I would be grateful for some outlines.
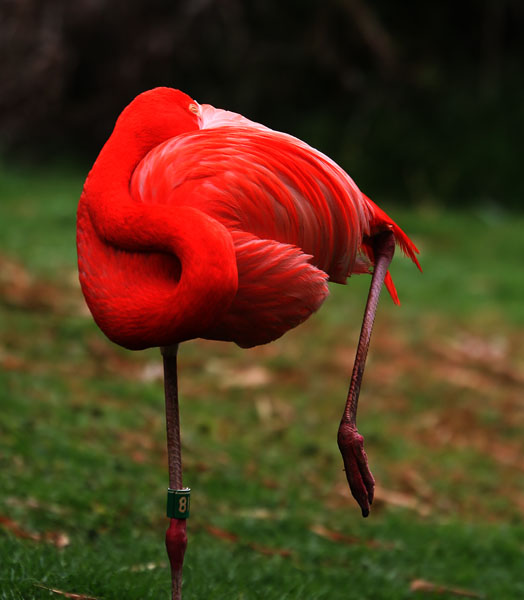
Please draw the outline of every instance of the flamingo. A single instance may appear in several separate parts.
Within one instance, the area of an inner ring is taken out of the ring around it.
[[[415,245],[389,216],[360,191],[348,174],[328,157],[291,135],[272,130],[235,113],[200,104],[178,89],[158,88],[141,93],[123,110],[85,181],[77,212],[77,244],[79,277],[85,300],[97,324],[110,340],[132,351],[159,346],[163,356],[170,499],[175,493],[175,509],[170,511],[166,545],[171,567],[173,600],[181,597],[182,567],[186,546],[187,488],[182,487],[176,352],[180,343],[195,338],[232,341],[244,348],[271,342],[307,319],[328,297],[327,281],[343,284],[351,273],[373,273],[346,404],[338,430],[338,441],[350,490],[366,517],[373,499],[374,481],[356,422],[358,397],[378,299],[383,282],[396,304],[398,297],[388,269],[397,244],[419,267]]]

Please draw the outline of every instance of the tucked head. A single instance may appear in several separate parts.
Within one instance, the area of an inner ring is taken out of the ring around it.
[[[126,107],[117,120],[115,127],[115,132],[132,132],[136,139],[143,146],[152,147],[165,140],[189,131],[193,131],[200,128],[200,107],[191,97],[179,90],[165,87],[159,87],[140,94]]]

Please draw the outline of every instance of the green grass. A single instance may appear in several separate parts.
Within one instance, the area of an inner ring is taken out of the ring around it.
[[[420,246],[424,275],[398,256],[392,271],[403,305],[397,309],[385,296],[381,302],[359,412],[359,424],[379,487],[370,517],[364,521],[348,493],[335,441],[369,278],[353,277],[347,286],[332,286],[332,295],[318,314],[274,344],[245,352],[230,344],[194,341],[181,346],[180,384],[185,482],[193,488],[184,581],[184,599],[386,599],[427,597],[428,593],[410,591],[410,583],[420,578],[449,589],[438,597],[453,598],[452,588],[461,588],[495,600],[523,597],[522,554],[524,547],[523,412],[521,396],[524,368],[524,281],[521,270],[523,216],[431,208],[409,211],[392,206],[388,209]],[[49,588],[106,600],[169,598],[169,578],[164,547],[166,467],[162,387],[158,351],[129,353],[106,341],[84,310],[75,278],[75,210],[84,174],[73,170],[29,171],[2,168],[0,181],[0,599],[61,598]]]

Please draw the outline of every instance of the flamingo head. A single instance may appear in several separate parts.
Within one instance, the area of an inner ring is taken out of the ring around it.
[[[114,133],[119,134],[126,132],[132,133],[133,139],[128,141],[135,147],[139,147],[145,153],[163,141],[189,131],[193,131],[201,128],[201,109],[199,104],[188,95],[179,90],[165,87],[159,87],[140,94],[125,108],[116,121]]]

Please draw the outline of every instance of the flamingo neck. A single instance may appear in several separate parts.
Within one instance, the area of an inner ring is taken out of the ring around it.
[[[194,337],[201,337],[227,311],[236,293],[238,282],[235,252],[231,236],[222,224],[194,208],[147,203],[130,195],[130,181],[135,168],[147,152],[160,141],[130,132],[115,131],[101,152],[86,182],[78,210],[78,246],[80,279],[86,300],[97,323],[111,340],[130,349],[139,349],[155,346],[169,346]]]

